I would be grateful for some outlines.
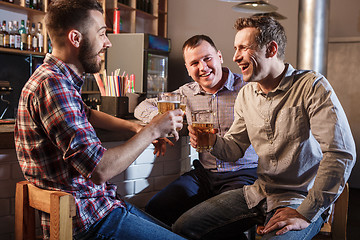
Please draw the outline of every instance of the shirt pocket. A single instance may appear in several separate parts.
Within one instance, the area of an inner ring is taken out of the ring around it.
[[[303,139],[309,136],[310,130],[308,122],[305,114],[302,107],[298,106],[294,106],[296,107],[285,108],[279,111],[276,122],[275,128],[279,129],[278,130],[279,138],[290,140],[294,140],[299,138]]]

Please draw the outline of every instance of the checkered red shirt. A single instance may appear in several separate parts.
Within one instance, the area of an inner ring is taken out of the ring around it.
[[[88,121],[86,114],[88,108],[82,101],[80,92],[83,81],[72,69],[63,62],[48,53],[43,63],[33,74],[23,88],[19,102],[17,118],[15,128],[15,141],[18,160],[26,179],[40,188],[61,190],[72,194],[75,198],[77,209],[77,214],[74,220],[74,234],[87,229],[94,223],[106,215],[116,207],[125,206],[124,202],[116,199],[116,186],[111,184],[96,185],[89,179],[94,169],[101,159],[106,149],[102,146],[92,126]],[[42,218],[45,230],[44,235],[48,229],[48,215],[43,214]]]

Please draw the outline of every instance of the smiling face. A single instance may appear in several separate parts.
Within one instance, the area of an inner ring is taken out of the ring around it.
[[[247,82],[260,82],[268,76],[269,66],[267,63],[268,59],[266,57],[266,46],[260,48],[256,41],[256,37],[259,32],[256,28],[249,27],[251,28],[245,28],[237,32],[234,43],[235,53],[233,59],[233,61],[237,63],[242,72],[244,81]]]
[[[90,10],[90,21],[89,26],[87,32],[83,34],[83,39],[79,48],[79,60],[82,65],[84,72],[89,73],[96,73],[100,71],[101,67],[101,62],[104,54],[107,48],[111,47],[111,44],[109,40],[106,35],[106,26],[104,22],[104,18],[100,12],[95,10]]]
[[[223,85],[222,76],[222,67],[221,65],[223,61],[220,51],[218,51],[206,41],[203,40],[200,44],[193,48],[188,47],[184,49],[184,55],[185,65],[187,69],[189,76],[201,86],[205,91],[211,93],[215,93]]]

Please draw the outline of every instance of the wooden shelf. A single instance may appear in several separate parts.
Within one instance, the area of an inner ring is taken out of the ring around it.
[[[47,54],[42,52],[38,52],[23,50],[8,48],[4,48],[0,47],[0,52],[7,53],[17,54],[26,55],[31,55],[44,56]]]
[[[44,15],[45,13],[46,12],[42,11],[25,7],[24,7],[20,5],[1,1],[0,4],[0,8],[4,10],[18,13],[30,15]]]
[[[167,37],[167,0],[152,0],[152,8],[151,10],[152,14],[136,8],[136,0],[129,0],[129,5],[124,4],[120,3],[116,0],[101,0],[105,2],[105,17],[106,23],[108,27],[108,32],[112,32],[113,22],[113,13],[116,8],[120,10],[120,17],[122,20],[122,30],[119,32],[134,33],[147,33],[164,37]]]
[[[42,11],[25,7],[25,0],[20,0],[19,3],[10,3],[1,1],[0,4],[0,9],[4,10],[9,12],[22,14],[27,15],[28,19],[30,23],[34,23],[41,22],[42,24],[42,32],[44,39],[44,53],[27,51],[23,51],[16,49],[4,48],[0,48],[0,53],[2,52],[18,54],[30,55],[28,54],[43,56],[48,52],[48,37],[44,19],[45,13],[47,9],[48,4],[48,0],[43,0],[43,4],[42,9],[44,9],[44,11]]]

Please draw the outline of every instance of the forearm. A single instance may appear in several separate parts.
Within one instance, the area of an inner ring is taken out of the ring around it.
[[[309,191],[308,195],[302,203],[298,208],[298,212],[311,221],[315,221],[337,198],[341,193],[349,177],[352,168],[355,162],[355,159],[353,159],[353,155],[344,152],[333,154],[325,153],[323,159],[320,164],[313,187]]]
[[[153,141],[161,137],[164,137],[168,134],[173,134],[176,141],[180,138],[176,128],[182,128],[182,121],[183,117],[181,109],[175,109],[177,110],[169,111],[155,118],[144,128],[124,144],[105,151],[101,160],[94,169],[91,179],[95,184],[100,184],[108,180],[124,171],[146,148]]]
[[[136,123],[109,115],[100,111],[92,110],[91,109],[91,114],[89,120],[93,127],[117,132],[126,131],[132,133],[136,133],[140,131],[140,130],[144,127]]]
[[[155,98],[151,98],[143,101],[135,108],[134,112],[134,116],[138,119],[146,123],[149,123],[157,114],[158,116],[157,99]]]
[[[152,141],[158,137],[150,127],[146,127],[133,137],[125,143],[116,147],[106,150],[101,160],[96,167],[92,175],[91,179],[95,184],[100,184],[109,180],[122,172],[127,169],[146,148],[150,145]]]

